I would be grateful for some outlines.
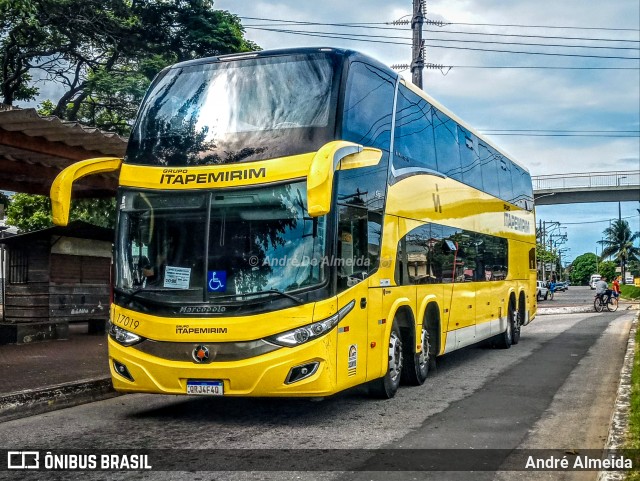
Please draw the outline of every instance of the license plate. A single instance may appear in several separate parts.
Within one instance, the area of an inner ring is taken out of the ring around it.
[[[223,389],[223,381],[187,381],[187,387],[186,394],[197,395],[221,396],[224,394]]]

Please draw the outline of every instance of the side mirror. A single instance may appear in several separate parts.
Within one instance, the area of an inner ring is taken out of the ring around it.
[[[50,190],[50,196],[52,203],[52,213],[54,225],[67,226],[69,219],[69,214],[73,182],[78,179],[89,175],[115,171],[119,169],[123,159],[110,157],[104,157],[85,160],[77,162],[64,169],[55,179]]]
[[[307,177],[307,192],[308,212],[311,217],[317,217],[330,213],[334,174],[336,170],[346,170],[377,165],[382,157],[382,152],[378,149],[365,147],[361,145],[345,141],[332,141],[320,148],[313,158]]]

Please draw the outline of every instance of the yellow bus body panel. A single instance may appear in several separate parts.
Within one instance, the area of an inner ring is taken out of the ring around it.
[[[440,319],[440,355],[450,350],[461,320],[485,335],[491,334],[500,318],[506,318],[509,296],[513,293],[519,303],[520,293],[525,293],[527,322],[535,317],[535,273],[529,264],[530,251],[535,247],[535,222],[533,214],[450,179],[432,175],[417,175],[402,179],[388,188],[379,267],[369,278],[327,300],[268,313],[233,317],[203,317],[167,318],[139,313],[112,305],[111,321],[125,328],[122,319],[138,320],[137,335],[157,341],[193,343],[234,342],[257,340],[329,317],[353,300],[356,306],[334,329],[324,336],[296,347],[282,347],[269,353],[241,360],[206,364],[162,359],[109,340],[110,361],[117,361],[126,365],[135,381],[131,382],[117,373],[110,362],[114,386],[119,391],[185,394],[187,380],[222,380],[225,396],[326,396],[383,376],[388,369],[388,341],[394,317],[400,309],[408,310],[413,317],[415,352],[421,352],[420,333],[427,305],[436,303]],[[394,279],[398,241],[408,233],[427,221],[507,238],[509,242],[509,269],[507,279],[503,281],[397,286]],[[154,189],[192,189],[231,188],[305,178],[314,159],[314,152],[286,158],[232,165],[170,169],[129,165],[122,165],[120,180],[121,186]],[[311,377],[292,384],[284,382],[291,368],[315,360],[321,365]],[[177,334],[177,325],[226,328],[226,332],[207,334]],[[449,323],[453,313],[458,322]]]

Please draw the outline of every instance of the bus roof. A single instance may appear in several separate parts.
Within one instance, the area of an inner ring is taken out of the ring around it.
[[[172,65],[167,69],[179,68],[196,65],[229,61],[253,58],[262,58],[289,55],[328,52],[333,53],[356,60],[360,59],[384,71],[394,78],[399,78],[403,85],[424,98],[434,107],[439,110],[487,144],[516,164],[520,168],[529,173],[529,169],[525,166],[492,142],[488,140],[480,134],[472,127],[432,97],[425,92],[406,80],[396,72],[379,61],[369,56],[353,50],[328,47],[306,47],[302,48],[289,48],[237,53],[203,58],[185,61]]]

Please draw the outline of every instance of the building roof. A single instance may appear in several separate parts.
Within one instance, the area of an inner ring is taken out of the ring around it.
[[[9,246],[20,244],[38,239],[47,238],[54,236],[60,236],[87,239],[113,242],[114,238],[114,229],[100,227],[83,221],[72,221],[66,227],[57,226],[12,236],[4,239],[0,239],[0,244],[5,244]]]
[[[77,161],[97,157],[123,157],[126,147],[126,140],[119,135],[84,126],[77,122],[68,122],[52,116],[40,116],[35,109],[21,109],[0,104],[0,190],[47,195],[55,177],[61,170]],[[117,185],[117,174],[112,173],[82,178],[74,186],[74,197],[96,197],[113,196]]]

